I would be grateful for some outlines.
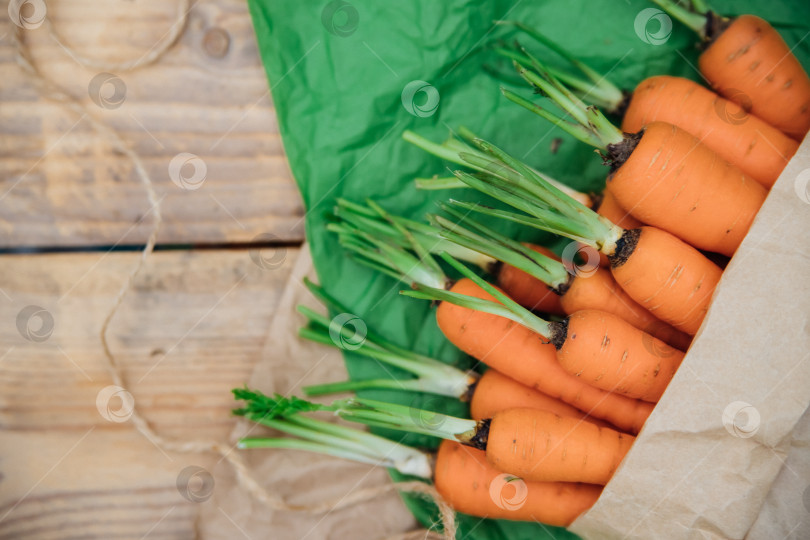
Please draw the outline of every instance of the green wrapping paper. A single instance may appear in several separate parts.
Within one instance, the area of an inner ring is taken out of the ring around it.
[[[480,201],[480,195],[464,190],[425,193],[412,187],[414,176],[449,175],[443,162],[402,141],[401,135],[407,128],[439,142],[461,124],[538,168],[582,191],[600,191],[607,173],[592,149],[501,97],[499,84],[528,97],[530,90],[518,81],[509,64],[493,52],[492,44],[517,37],[536,54],[544,50],[511,28],[492,24],[497,19],[519,20],[536,27],[619,86],[631,89],[648,75],[669,74],[701,80],[695,69],[698,53],[695,35],[674,20],[671,28],[653,12],[643,12],[654,4],[637,0],[553,0],[537,2],[445,0],[439,1],[302,0],[294,2],[250,0],[250,7],[289,163],[304,200],[306,234],[321,284],[376,330],[404,346],[461,365],[474,365],[440,335],[430,304],[398,296],[403,285],[353,262],[325,229],[326,215],[339,197],[360,202],[368,196],[390,211],[417,218],[436,210],[436,202],[451,197]],[[810,2],[775,1],[767,4],[750,1],[712,3],[721,14],[755,13],[772,22],[805,66],[810,63]],[[460,538],[576,538],[565,530],[531,523],[485,520],[460,516]],[[364,393],[371,397],[464,415],[465,406],[453,400],[386,390]],[[346,361],[351,378],[387,377],[389,372],[374,363],[348,355]],[[406,497],[406,504],[426,527],[436,522],[436,507],[422,499]],[[426,437],[408,436],[403,442],[435,448],[437,442]],[[526,239],[539,240],[536,235],[497,223],[497,227]],[[543,58],[561,67],[562,61],[550,53]]]

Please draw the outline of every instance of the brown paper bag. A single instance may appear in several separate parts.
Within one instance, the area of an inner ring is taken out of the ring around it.
[[[779,177],[747,236],[724,273],[703,326],[676,375],[630,452],[594,507],[576,521],[570,529],[587,539],[733,539],[810,538],[810,518],[808,420],[800,421],[810,402],[810,149],[809,137]]]

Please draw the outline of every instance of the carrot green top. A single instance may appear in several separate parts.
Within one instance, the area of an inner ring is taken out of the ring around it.
[[[336,410],[293,397],[287,398],[277,394],[273,397],[244,388],[232,390],[236,399],[245,401],[244,407],[233,410],[234,414],[245,417],[252,421],[291,435],[296,438],[272,437],[262,437],[246,438],[239,441],[238,448],[283,448],[309,451],[397,469],[401,473],[428,479],[432,476],[431,460],[427,454],[418,450],[360,430],[308,417],[304,413],[321,410]]]
[[[316,385],[305,387],[304,392],[310,396],[358,390],[366,388],[385,388],[424,392],[458,398],[465,396],[469,391],[469,387],[479,378],[476,373],[463,371],[440,361],[397,346],[366,325],[361,340],[356,339],[355,331],[351,330],[345,324],[336,324],[335,319],[331,319],[304,306],[298,306],[298,311],[308,318],[308,325],[300,329],[299,335],[305,339],[342,349],[347,349],[363,356],[406,371],[417,377],[410,379],[382,379],[356,380]],[[304,283],[313,295],[334,312],[341,313],[349,313],[349,309],[331,296],[321,287],[305,278]]]

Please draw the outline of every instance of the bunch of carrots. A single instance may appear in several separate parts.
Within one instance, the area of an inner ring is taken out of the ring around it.
[[[522,45],[498,48],[534,92],[548,97],[563,113],[556,113],[526,96],[502,88],[503,96],[597,149],[610,169],[602,197],[579,194],[462,127],[442,144],[405,131],[403,139],[459,167],[451,178],[417,179],[417,186],[426,190],[465,186],[505,204],[497,209],[474,201],[449,200],[424,222],[399,216],[373,202],[337,201],[328,229],[357,260],[408,285],[402,294],[435,303],[437,324],[450,343],[488,367],[484,372],[463,370],[398,345],[376,332],[372,320],[358,342],[354,331],[313,310],[299,307],[307,322],[300,336],[339,349],[350,343],[353,353],[410,374],[409,378],[354,380],[304,387],[310,397],[375,389],[437,394],[469,403],[469,419],[358,397],[344,398],[325,404],[242,389],[233,392],[245,405],[234,412],[290,436],[243,439],[242,448],[294,448],[388,466],[408,475],[434,482],[438,491],[457,511],[477,516],[568,525],[597,500],[673,378],[710,307],[712,295],[722,275],[721,261],[735,254],[769,191],[810,127],[810,79],[776,31],[765,20],[746,15],[730,19],[709,11],[701,0],[688,9],[671,0],[653,1],[697,33],[706,46],[699,65],[712,89],[684,79],[662,75],[643,80],[631,93],[620,89],[533,28],[512,21],[516,31],[564,59],[576,73],[551,67]],[[486,224],[480,217],[511,222],[567,238],[574,252],[588,255],[583,264],[567,249],[561,258],[543,246],[520,243]],[[350,421],[441,438],[438,453],[431,454],[349,426],[314,418],[323,411]],[[308,290],[332,313],[352,312],[323,288],[307,281]],[[715,113],[736,108],[749,117],[746,122],[730,122]],[[611,123],[605,113],[624,117],[619,128]],[[506,504],[501,489],[508,484],[514,488]]]

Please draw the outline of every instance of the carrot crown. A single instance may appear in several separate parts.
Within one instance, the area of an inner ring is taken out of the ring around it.
[[[360,430],[308,417],[301,413],[333,409],[293,397],[287,398],[277,394],[272,397],[244,388],[232,390],[235,399],[245,400],[245,405],[233,411],[235,415],[243,416],[254,422],[288,434],[295,438],[271,437],[245,438],[239,441],[238,448],[283,448],[315,452],[360,462],[391,467],[402,473],[427,479],[431,478],[431,462],[428,455],[418,450]]]
[[[301,328],[298,334],[305,339],[342,349],[348,349],[365,357],[406,371],[417,376],[413,379],[378,379],[340,382],[309,386],[302,389],[309,396],[314,396],[372,388],[386,388],[409,391],[424,392],[458,398],[466,397],[471,386],[479,377],[476,373],[463,371],[435,359],[424,356],[400,347],[387,340],[370,328],[366,327],[364,339],[359,343],[354,342],[354,332],[343,325],[336,325],[333,320],[304,306],[298,306],[298,311],[308,318],[308,326]],[[348,313],[348,309],[331,296],[321,287],[306,279],[304,283],[314,296],[333,312]]]
[[[535,29],[519,21],[496,21],[497,24],[514,26],[542,45],[549,49],[566,61],[569,65],[582,74],[584,78],[573,75],[567,71],[556,68],[550,65],[545,66],[546,70],[555,78],[568,86],[572,92],[582,99],[587,99],[593,104],[609,112],[615,112],[625,100],[625,96],[621,89],[612,83],[605,77],[575,57],[564,48]],[[523,52],[518,44],[513,48],[500,47],[495,49],[497,53],[522,65],[532,65],[532,58]]]

